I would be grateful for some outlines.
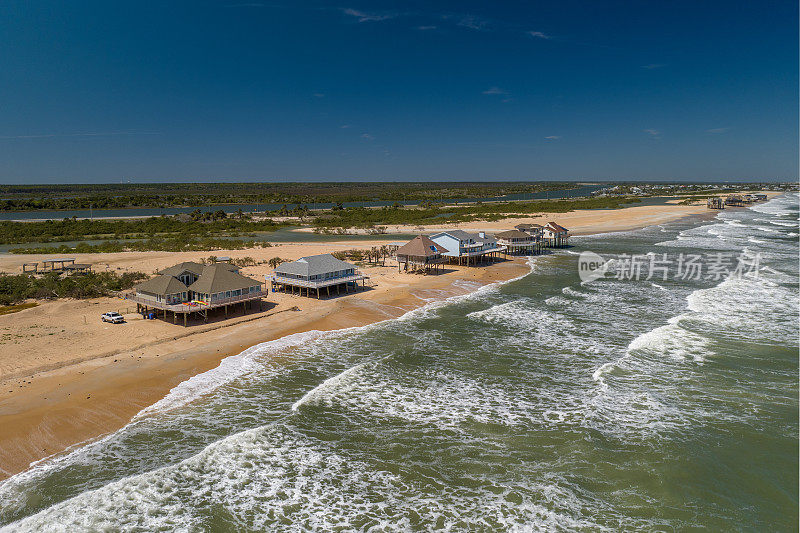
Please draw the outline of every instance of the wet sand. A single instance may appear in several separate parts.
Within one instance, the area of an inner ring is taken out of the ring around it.
[[[522,275],[530,269],[522,259],[483,267],[452,267],[450,272],[436,276],[402,275],[408,278],[365,291],[325,300],[295,297],[264,312],[236,318],[237,323],[227,322],[213,330],[194,333],[176,340],[157,342],[136,349],[67,364],[26,376],[3,380],[0,398],[0,476],[6,477],[26,469],[32,462],[63,451],[72,446],[117,430],[143,409],[164,397],[170,389],[194,375],[216,367],[223,358],[239,353],[248,347],[296,333],[314,330],[326,331],[364,325],[399,316],[426,303],[422,297],[435,291],[440,297],[468,293],[471,288],[452,284],[457,280],[469,280],[473,289],[491,282],[509,279]],[[165,324],[174,328],[177,335],[190,328]],[[48,348],[54,352],[61,348],[55,340]]]
[[[118,429],[141,410],[164,397],[169,390],[186,379],[217,366],[222,359],[254,345],[304,331],[341,329],[396,317],[425,303],[418,295],[436,293],[443,297],[463,293],[469,289],[454,285],[455,280],[474,280],[478,285],[521,276],[528,268],[522,260],[503,262],[487,267],[448,267],[448,273],[428,277],[399,273],[390,259],[385,265],[362,268],[371,278],[371,289],[336,298],[319,300],[272,293],[264,310],[186,327],[162,320],[146,321],[134,313],[126,313],[127,325],[102,324],[98,316],[107,310],[132,311],[136,306],[120,299],[60,300],[0,317],[0,479],[26,469],[30,463]],[[701,205],[638,206],[615,210],[593,210],[436,227],[390,226],[389,232],[426,232],[451,228],[496,231],[524,222],[543,223],[552,219],[577,234],[622,231],[668,222],[693,214],[716,214]],[[387,234],[386,240],[367,243],[362,241],[292,244],[246,250],[207,252],[132,252],[108,254],[73,254],[78,262],[92,263],[97,270],[153,272],[182,261],[195,261],[210,255],[253,258],[261,262],[273,257],[288,259],[339,249],[375,247],[395,240]],[[19,272],[22,262],[39,261],[53,256],[0,255],[0,272]],[[241,273],[261,280],[270,269],[265,265],[243,268]]]

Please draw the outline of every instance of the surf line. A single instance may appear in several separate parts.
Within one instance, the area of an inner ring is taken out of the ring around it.
[[[291,406],[291,410],[296,412],[302,406],[310,402],[316,398],[322,396],[325,391],[333,391],[349,377],[355,374],[360,370],[371,364],[376,365],[392,356],[390,355],[376,360],[365,361],[345,370],[342,372],[323,381],[317,386],[310,390]]]
[[[291,406],[291,410],[295,412],[302,406],[322,395],[324,391],[333,391],[349,377],[371,364],[376,366],[391,357],[391,354],[375,360],[365,361],[345,370],[338,374],[324,380],[318,385],[310,390]],[[422,311],[436,303],[445,304],[461,298],[472,296],[483,289],[500,286],[523,278],[533,272],[534,265],[532,260],[528,260],[528,264],[530,268],[529,272],[515,278],[479,287],[478,289],[465,295],[454,296],[443,300],[433,301],[417,309],[411,311],[400,317],[376,323],[372,325],[376,325],[402,319],[416,312]]]

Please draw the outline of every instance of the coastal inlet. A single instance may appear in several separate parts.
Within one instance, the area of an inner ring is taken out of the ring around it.
[[[121,430],[6,480],[0,486],[0,517],[5,531],[90,530],[399,530],[712,530],[787,531],[797,529],[798,440],[798,196],[792,192],[758,205],[632,231],[574,238],[572,247],[530,259],[531,272],[518,279],[429,304],[397,319],[332,333],[309,332],[256,346],[185,382]],[[761,270],[737,280],[621,280],[605,278],[582,284],[577,271],[577,252],[589,248],[605,258],[632,254],[715,251],[761,255]]]

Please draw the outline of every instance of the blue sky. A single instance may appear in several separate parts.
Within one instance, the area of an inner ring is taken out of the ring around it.
[[[0,4],[0,55],[0,183],[191,180],[620,179],[795,179],[798,174],[798,15],[796,2],[629,1],[487,2],[296,2],[246,0],[174,2],[55,2],[6,0]]]

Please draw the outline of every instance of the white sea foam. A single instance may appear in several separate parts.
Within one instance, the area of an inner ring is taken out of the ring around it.
[[[236,519],[237,528],[252,530],[292,531],[297,529],[344,530],[367,529],[401,531],[413,527],[423,529],[484,529],[489,527],[546,529],[561,528],[603,530],[602,526],[583,516],[582,509],[593,500],[590,495],[575,495],[566,479],[548,483],[540,482],[527,487],[507,486],[489,479],[467,489],[440,479],[408,478],[360,458],[356,452],[340,452],[328,443],[304,437],[281,422],[236,434],[210,445],[198,454],[175,465],[111,483],[105,487],[79,495],[5,527],[2,531],[151,530],[191,531],[204,526],[198,514],[220,508]]]
[[[340,389],[346,384],[348,380],[357,379],[356,374],[368,364],[373,364],[372,360],[354,366],[332,377],[327,379],[308,392],[299,400],[292,405],[292,410],[297,411],[301,406],[314,403],[334,389]]]
[[[680,321],[685,317],[680,316],[669,319],[668,324],[650,331],[634,339],[629,346],[628,350],[632,352],[639,350],[678,359],[686,359],[690,358],[698,362],[704,361],[705,357],[711,353],[708,349],[709,340],[701,335],[692,332],[680,326]]]
[[[165,397],[139,412],[133,419],[133,421],[157,412],[164,412],[187,404],[211,392],[223,384],[256,370],[263,370],[265,365],[264,356],[270,353],[275,353],[304,344],[320,337],[324,332],[315,330],[306,332],[298,333],[253,346],[236,355],[224,358],[216,368],[191,377],[174,387]]]
[[[562,287],[562,293],[566,295],[575,297],[580,298],[586,298],[590,295],[584,292],[578,291],[569,286]]]
[[[612,529],[641,530],[669,527],[680,529],[688,524],[630,519],[610,502],[618,495],[596,494],[549,472],[516,472],[517,477],[506,485],[496,477],[470,471],[469,488],[438,477],[434,470],[422,481],[373,458],[363,443],[348,447],[303,434],[302,424],[315,406],[333,406],[341,416],[359,421],[359,427],[401,427],[447,430],[435,434],[445,442],[455,434],[471,447],[482,431],[526,435],[528,430],[588,428],[625,445],[663,443],[662,434],[691,433],[693,428],[736,415],[715,412],[685,377],[711,357],[712,335],[743,331],[751,338],[756,327],[773,336],[779,329],[741,316],[747,307],[757,308],[765,321],[791,310],[796,318],[796,305],[775,308],[770,300],[796,300],[796,292],[777,283],[788,275],[766,265],[762,271],[770,280],[745,280],[750,286],[728,284],[693,292],[686,303],[688,308],[663,324],[663,315],[683,295],[678,285],[671,291],[655,283],[620,283],[610,280],[577,288],[567,287],[546,303],[520,298],[468,314],[474,335],[493,334],[483,349],[507,348],[499,356],[519,350],[516,372],[531,379],[496,379],[436,365],[434,357],[419,366],[405,366],[374,355],[309,389],[278,422],[226,437],[180,463],[117,481],[57,504],[7,527],[8,531],[49,530],[193,530],[205,528],[208,514],[229,515],[233,528],[253,530],[340,529],[407,530],[411,529],[494,530],[602,530],[605,522]],[[177,391],[168,403],[141,414],[172,411],[223,384],[265,370],[265,355],[255,347],[212,374]],[[398,334],[416,326],[405,322],[431,315],[448,304],[477,297],[468,295],[433,302],[398,319],[367,327],[396,327]],[[747,242],[736,225],[727,223],[729,243]],[[414,347],[434,345],[437,332],[426,332]],[[314,335],[304,343],[304,350],[325,350]],[[648,315],[641,301],[651,302],[662,314]],[[498,285],[481,288],[479,297],[498,292]],[[662,325],[641,333],[654,315]],[[720,324],[718,315],[733,314],[731,323]],[[548,348],[572,361],[540,353]],[[502,301],[506,294],[491,294],[490,302]],[[691,234],[682,236],[685,242],[697,237]],[[691,409],[682,404],[690,396]],[[785,329],[796,333],[796,323]],[[617,348],[613,338],[624,339]],[[468,462],[470,453],[458,455]]]

